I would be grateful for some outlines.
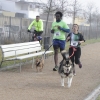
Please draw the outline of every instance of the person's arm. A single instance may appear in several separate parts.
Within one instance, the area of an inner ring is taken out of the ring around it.
[[[71,33],[69,33],[66,38],[67,43],[69,40],[70,42],[70,37]]]
[[[53,24],[52,22],[51,33],[54,34]]]
[[[34,26],[34,24],[35,20],[33,21],[32,21],[28,28],[28,30],[31,30],[32,26]]]
[[[67,33],[71,32],[70,31],[69,27],[65,22],[63,27],[58,26],[58,30],[59,29]]]
[[[59,27],[59,29],[67,33],[71,32],[70,31],[70,29],[66,29],[66,28]]]
[[[43,31],[43,21],[41,19],[40,26],[41,31]]]
[[[79,41],[79,44],[83,43],[85,41]]]
[[[83,43],[84,41],[85,43],[85,40],[82,34],[80,32],[80,37],[79,44]]]

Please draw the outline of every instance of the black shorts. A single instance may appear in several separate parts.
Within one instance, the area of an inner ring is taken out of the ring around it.
[[[41,36],[43,32],[44,31],[38,31],[34,30],[34,34],[37,36]]]

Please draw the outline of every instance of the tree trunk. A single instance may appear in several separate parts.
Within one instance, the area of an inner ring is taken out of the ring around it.
[[[51,8],[52,0],[50,2],[50,4],[47,16],[45,28],[45,35],[46,37],[48,26],[48,21]]]

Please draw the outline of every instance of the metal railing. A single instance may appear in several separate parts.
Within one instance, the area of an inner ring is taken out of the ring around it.
[[[32,19],[19,18],[5,17],[0,16],[0,44],[8,44],[12,43],[25,42],[29,41],[30,38],[28,37],[32,35],[27,34],[27,29],[32,20]],[[79,26],[79,31],[83,34],[85,39],[87,40],[88,39],[95,39],[100,38],[100,33],[99,35],[100,29],[100,28],[93,26],[89,27],[91,26]],[[47,30],[48,30],[46,34],[42,34],[43,39],[45,36],[46,36],[50,37],[50,41],[52,44],[52,34],[50,33],[51,27],[52,22],[49,22],[48,25]],[[72,25],[70,23],[69,25],[70,29],[72,29]],[[44,31],[45,29],[45,25],[46,21],[42,21],[44,22]],[[34,30],[33,28],[32,30]]]

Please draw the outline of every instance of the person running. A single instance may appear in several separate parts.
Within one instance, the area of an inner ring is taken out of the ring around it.
[[[40,16],[36,16],[36,19],[32,21],[30,25],[29,26],[27,31],[30,32],[32,31],[30,31],[33,25],[35,29],[33,33],[32,40],[32,41],[36,41],[34,40],[38,37],[36,36],[41,36],[43,32],[43,22],[40,18]],[[39,41],[40,43],[40,38]]]
[[[81,46],[80,48],[81,43],[85,42],[84,38],[82,34],[78,32],[79,28],[78,24],[73,24],[72,31],[72,32],[68,34],[67,39],[67,41],[70,41],[69,54],[69,56],[71,56],[73,52],[73,46],[75,48],[74,55],[70,58],[74,68],[75,66],[74,65],[74,61],[76,65],[77,63],[80,69],[81,67],[82,69],[82,65],[80,60],[81,54]],[[74,75],[75,73],[75,68],[74,69]]]
[[[67,35],[65,34],[70,32],[69,26],[63,21],[62,20],[63,15],[62,12],[59,11],[55,13],[56,21],[52,23],[51,33],[55,34],[53,36],[53,42],[54,56],[55,68],[54,66],[53,71],[57,71],[58,69],[58,51],[59,53],[58,49],[60,49],[60,52],[64,50],[65,49],[66,37],[65,35]]]

